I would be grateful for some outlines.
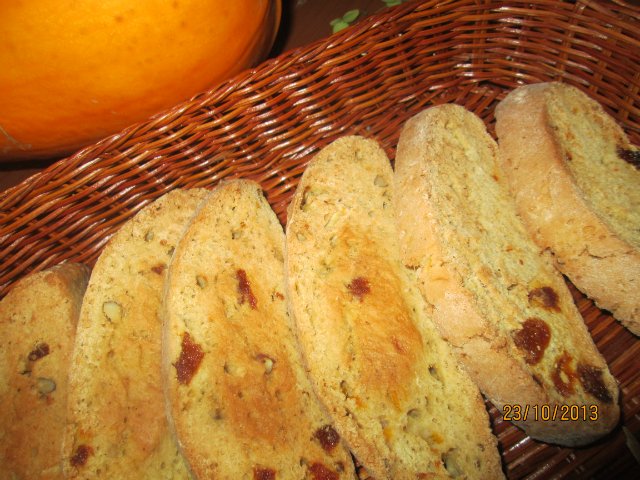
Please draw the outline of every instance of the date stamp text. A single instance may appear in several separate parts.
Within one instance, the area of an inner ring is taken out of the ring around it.
[[[505,404],[503,407],[503,419],[509,421],[554,421],[568,422],[575,421],[598,421],[598,405],[561,405],[535,404],[531,405],[525,404]]]

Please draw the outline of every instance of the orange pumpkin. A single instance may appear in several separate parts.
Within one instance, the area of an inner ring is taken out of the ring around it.
[[[61,157],[178,103],[218,83],[263,58],[272,44],[279,24],[281,0],[31,0],[25,1],[0,0],[0,160],[11,160]]]

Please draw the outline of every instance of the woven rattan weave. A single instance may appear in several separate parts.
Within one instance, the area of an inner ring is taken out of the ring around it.
[[[408,2],[368,18],[334,36],[275,58],[142,124],[136,125],[57,163],[0,196],[0,296],[4,295],[14,281],[27,273],[71,259],[92,264],[113,232],[140,208],[175,187],[214,186],[220,179],[244,176],[259,181],[283,223],[286,219],[286,206],[308,159],[319,149],[343,134],[358,134],[377,139],[393,159],[400,127],[405,120],[430,104],[458,102],[481,116],[493,133],[493,108],[508,90],[520,84],[558,79],[579,86],[599,101],[621,123],[636,144],[640,143],[640,7],[621,2],[493,1],[464,1]],[[510,423],[501,420],[499,412],[489,404],[507,475],[512,478],[639,478],[640,466],[627,446],[625,431],[640,438],[640,341],[571,287],[577,303],[598,346],[621,385],[624,425],[603,441],[584,449],[561,448],[532,441]]]

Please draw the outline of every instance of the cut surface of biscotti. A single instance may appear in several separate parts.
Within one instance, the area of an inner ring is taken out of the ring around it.
[[[233,180],[216,188],[193,220],[178,247],[170,267],[165,299],[164,372],[170,418],[185,457],[195,478],[264,479],[354,479],[355,471],[352,459],[314,395],[304,370],[286,309],[283,260],[284,232],[258,184],[245,180]]]
[[[208,192],[204,189],[178,190],[169,192],[145,207],[123,225],[109,241],[94,266],[81,310],[69,380],[68,421],[64,444],[64,467],[67,478],[92,478],[189,479],[188,470],[168,427],[161,378],[161,349],[162,327],[160,315],[166,272],[175,247],[189,220]]]
[[[29,275],[18,281],[0,303],[0,477],[10,479],[63,479],[61,458],[62,436],[64,431],[67,393],[67,376],[83,294],[89,277],[89,268],[77,263],[64,263],[58,266]]]
[[[496,108],[496,128],[502,162],[520,213],[534,239],[541,247],[552,251],[557,266],[575,285],[601,307],[608,310],[636,335],[640,334],[640,212],[640,150],[630,142],[622,129],[604,110],[600,104],[578,89],[563,83],[552,82],[523,86],[512,91]]]
[[[375,479],[456,478],[502,478],[496,441],[490,430],[488,415],[478,389],[462,369],[426,314],[426,308],[410,271],[401,264],[395,218],[392,169],[388,157],[375,141],[355,136],[341,138],[319,152],[306,169],[289,208],[286,241],[287,286],[290,309],[315,390],[333,417],[338,433],[343,437],[360,463]]]
[[[402,129],[395,164],[395,188],[399,209],[400,233],[404,262],[416,269],[420,288],[444,337],[454,346],[456,352],[483,392],[502,412],[535,439],[567,445],[582,445],[603,436],[615,426],[619,418],[618,387],[591,338],[562,277],[549,258],[534,243],[518,217],[497,159],[497,146],[478,117],[458,105],[449,104],[430,108],[410,119]]]

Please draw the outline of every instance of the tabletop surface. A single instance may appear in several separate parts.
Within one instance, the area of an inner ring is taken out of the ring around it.
[[[357,17],[352,22],[356,22],[387,7],[392,1],[374,0],[282,0],[283,8],[280,31],[270,56],[273,57],[287,51],[326,37],[332,34],[333,28],[333,20],[342,18],[348,11],[357,10]],[[42,170],[58,159],[51,159],[44,161],[32,162],[0,163],[0,192],[16,185],[30,176]]]

